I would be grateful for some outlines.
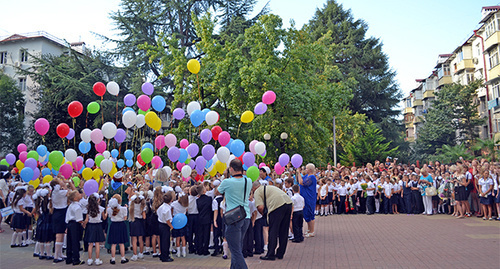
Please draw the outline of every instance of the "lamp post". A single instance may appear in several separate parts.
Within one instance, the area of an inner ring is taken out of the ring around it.
[[[288,134],[286,132],[282,132],[280,136],[281,140],[282,139],[284,146],[284,151],[285,153],[287,149],[286,148],[286,141],[288,137]]]

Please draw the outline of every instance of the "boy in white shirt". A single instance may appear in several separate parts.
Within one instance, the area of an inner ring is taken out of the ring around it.
[[[174,260],[170,256],[170,232],[173,227],[172,226],[171,222],[173,218],[172,215],[172,209],[170,205],[173,199],[175,194],[171,190],[163,195],[163,204],[158,208],[157,212],[159,224],[160,236],[160,251],[161,253],[159,257],[162,262],[171,262]]]
[[[291,198],[293,205],[292,224],[293,228],[294,238],[292,242],[297,243],[301,243],[304,239],[302,231],[303,229],[303,213],[304,203],[305,205],[304,199],[299,193],[299,189],[300,189],[298,185],[295,185],[291,187],[294,194]]]

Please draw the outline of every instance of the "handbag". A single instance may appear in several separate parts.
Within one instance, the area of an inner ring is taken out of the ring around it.
[[[426,197],[427,196],[433,196],[437,195],[437,191],[435,187],[433,186],[429,187],[428,186],[425,190]]]
[[[225,224],[227,225],[231,225],[236,223],[246,218],[246,211],[244,207],[240,205],[239,206],[231,210],[227,211],[224,215]],[[245,201],[246,196],[247,182],[246,177],[243,177],[245,181],[244,191],[243,196],[243,201]]]

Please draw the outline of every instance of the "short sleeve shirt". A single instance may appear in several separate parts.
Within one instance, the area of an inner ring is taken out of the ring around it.
[[[252,180],[246,177],[238,178],[231,177],[222,181],[218,188],[219,193],[225,194],[225,203],[227,211],[231,210],[239,206],[244,206],[246,213],[246,218],[250,218],[249,200],[248,200],[252,187]],[[245,183],[246,181],[246,193],[244,194]]]

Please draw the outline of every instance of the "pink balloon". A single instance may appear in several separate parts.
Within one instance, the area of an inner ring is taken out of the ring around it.
[[[276,99],[276,94],[272,91],[267,91],[263,94],[262,98],[262,102],[267,105],[273,104]]]
[[[186,149],[188,147],[189,143],[187,139],[182,139],[180,142],[180,146],[182,149]]]
[[[99,129],[94,129],[91,133],[91,139],[94,144],[98,144],[102,142],[103,140],[103,135],[101,130]]]
[[[186,164],[178,162],[177,161],[176,166],[177,170],[180,171],[182,170],[182,167]]]
[[[255,150],[255,145],[259,142],[256,140],[254,140],[250,142],[249,146],[250,152],[254,154],[255,155],[257,154]]]
[[[259,169],[265,166],[266,166],[266,164],[262,162],[262,163],[259,164]]]
[[[69,179],[71,177],[73,170],[72,166],[68,164],[64,164],[60,167],[59,172],[65,179]]]
[[[18,145],[17,148],[17,149],[19,153],[26,152],[27,150],[27,146],[24,144],[22,143]]]
[[[159,156],[154,156],[151,162],[154,166],[155,169],[157,169],[161,167],[162,160],[161,159]]]
[[[224,131],[219,134],[218,140],[221,145],[221,146],[225,146],[229,143],[231,138],[230,139],[230,134],[226,131]]]
[[[99,153],[103,153],[106,149],[106,143],[103,141],[99,142],[101,143],[95,144],[95,148]]]
[[[149,96],[145,95],[140,95],[137,100],[137,104],[140,109],[144,111],[147,111],[151,106],[151,100]]]
[[[83,166],[83,157],[79,156],[78,156],[76,161],[72,163],[72,165],[75,171],[80,171]]]
[[[177,139],[175,135],[173,134],[167,134],[165,137],[165,147],[166,145],[169,149],[170,148],[176,145],[177,141]]]
[[[279,162],[275,164],[274,168],[277,174],[280,175],[283,173],[282,167]]]
[[[46,134],[48,131],[50,127],[50,125],[48,121],[44,118],[40,118],[35,121],[34,126],[37,133],[42,136]]]
[[[26,160],[27,158],[27,153],[26,151],[22,151],[19,155],[19,161],[20,159],[23,164]]]
[[[157,136],[159,137],[156,137],[155,141],[155,145],[157,149],[163,149],[165,146],[165,136],[161,135]]]

